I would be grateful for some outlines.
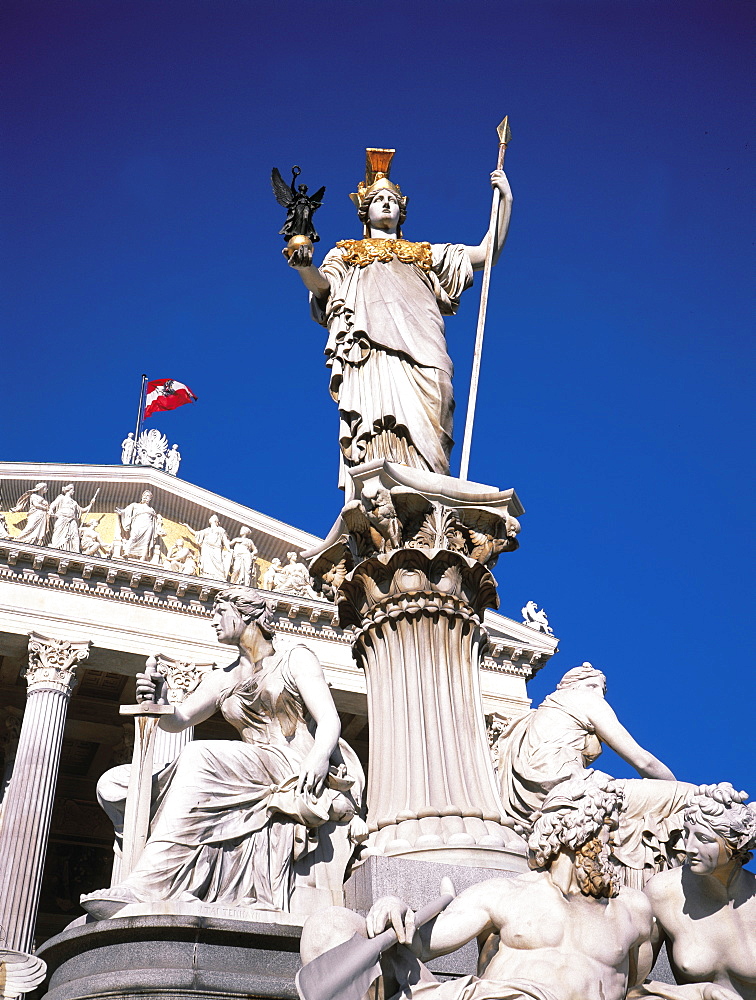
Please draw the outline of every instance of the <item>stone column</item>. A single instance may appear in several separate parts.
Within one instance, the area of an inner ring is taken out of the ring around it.
[[[15,708],[8,708],[0,728],[0,741],[4,749],[4,765],[2,779],[0,779],[0,824],[2,821],[2,805],[13,771],[14,763],[17,751],[23,713]]]
[[[519,524],[507,509],[522,510],[512,490],[505,492],[378,461],[352,471],[356,496],[347,506],[323,546],[308,555],[316,582],[333,588],[342,625],[357,627],[353,655],[366,674],[370,733],[368,800],[369,851],[379,855],[403,855],[430,861],[438,851],[448,863],[492,865],[505,853],[522,853],[522,840],[510,829],[498,793],[483,716],[479,678],[480,660],[488,638],[482,624],[485,608],[498,606],[496,583],[489,570],[500,553],[516,548]]]
[[[67,709],[74,683],[76,666],[88,657],[90,641],[71,642],[29,633],[29,664],[25,675],[28,683],[28,698],[21,728],[12,778],[5,797],[2,828],[0,832],[0,930],[4,947],[30,953],[33,949],[34,931],[51,818]]]

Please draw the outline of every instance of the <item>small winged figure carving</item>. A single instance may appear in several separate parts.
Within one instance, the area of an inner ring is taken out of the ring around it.
[[[380,551],[380,538],[372,527],[369,517],[360,500],[355,499],[349,502],[344,508],[341,515],[345,526],[349,532],[350,540],[355,555],[358,561],[370,556],[376,551]]]
[[[295,185],[297,177],[301,174],[300,166],[293,166],[291,184],[287,185],[277,168],[273,168],[271,178],[273,192],[279,204],[287,210],[287,216],[283,228],[279,231],[286,241],[295,236],[306,236],[312,243],[319,242],[319,237],[312,223],[312,215],[322,204],[324,194],[326,189],[322,187],[311,196],[307,195],[308,187],[304,184]]]
[[[490,512],[484,509],[467,508],[458,512],[461,519],[468,529],[470,540],[469,555],[477,561],[492,569],[501,553],[517,549],[519,545],[516,536],[520,530],[520,525],[517,519],[507,513],[502,520],[500,515],[492,516]],[[504,537],[500,537],[503,529]]]
[[[364,497],[371,506],[367,511],[367,517],[370,523],[372,540],[379,552],[385,552],[400,548],[402,544],[402,537],[401,524],[392,500],[391,493],[386,489],[379,489],[373,497]]]

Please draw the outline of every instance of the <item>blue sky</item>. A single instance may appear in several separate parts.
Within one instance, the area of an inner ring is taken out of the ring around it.
[[[610,700],[634,735],[688,781],[730,780],[753,793],[752,451],[753,309],[752,73],[753,7],[742,1],[522,0],[388,3],[125,0],[6,0],[0,11],[3,152],[0,156],[3,348],[0,453],[7,460],[113,463],[133,422],[141,371],[189,383],[200,402],[152,421],[182,448],[182,477],[319,535],[338,512],[336,418],[323,361],[324,331],[309,319],[305,290],[280,256],[283,215],[269,188],[270,167],[299,164],[310,187],[328,186],[317,218],[322,250],[361,231],[347,196],[362,176],[365,145],[397,147],[393,177],[410,197],[407,239],[479,242],[487,225],[498,121],[509,113],[513,134],[505,165],[516,197],[509,241],[493,276],[470,477],[502,488],[515,487],[526,508],[520,549],[497,566],[502,612],[515,617],[527,599],[546,607],[562,651],[530,686],[537,702],[573,664],[589,659],[608,673]],[[480,279],[446,329],[456,372],[458,464]],[[605,755],[605,769],[627,775],[627,767]]]

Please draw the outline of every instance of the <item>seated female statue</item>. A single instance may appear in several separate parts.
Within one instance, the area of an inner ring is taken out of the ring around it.
[[[630,993],[628,997],[678,1000],[756,1000],[756,876],[742,867],[752,858],[751,850],[756,846],[756,804],[745,804],[747,793],[737,792],[729,782],[697,787],[684,816],[684,841],[686,860],[683,867],[659,873],[647,883],[644,890],[651,902],[656,922],[654,958],[664,940],[677,987],[650,982]]]
[[[604,743],[636,769],[641,778],[622,780],[624,803],[618,830],[613,837],[613,855],[621,865],[624,883],[640,890],[646,880],[660,870],[678,863],[677,843],[682,827],[682,812],[693,786],[676,780],[671,770],[637,742],[620,721],[606,699],[606,677],[587,662],[568,671],[553,692],[539,706],[512,722],[500,737],[498,775],[503,806],[516,829],[529,830],[547,794],[556,784],[580,773],[597,759]]]
[[[109,917],[129,903],[169,900],[290,910],[297,873],[311,873],[318,864],[332,866],[327,880],[340,888],[356,839],[364,839],[366,829],[359,816],[365,777],[354,753],[340,738],[339,718],[317,657],[302,644],[280,653],[273,647],[268,606],[255,591],[237,586],[219,593],[214,606],[213,626],[221,643],[237,646],[239,655],[232,665],[206,673],[197,688],[169,715],[161,717],[160,727],[174,733],[203,722],[218,711],[238,730],[241,740],[192,741],[154,780],[156,791],[149,839],[135,869],[119,884],[82,897],[82,904],[95,918]],[[155,675],[139,674],[136,694],[140,701],[156,699]],[[108,798],[107,774],[100,783],[101,801]]]

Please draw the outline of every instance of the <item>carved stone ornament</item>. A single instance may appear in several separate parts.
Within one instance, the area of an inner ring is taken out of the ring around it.
[[[157,654],[155,658],[157,672],[166,678],[167,698],[169,704],[180,704],[197,687],[205,673],[215,669],[216,663],[199,663],[174,659],[163,654]]]
[[[148,466],[165,471],[172,475],[176,476],[182,459],[176,443],[169,448],[167,437],[158,428],[151,428],[141,432],[139,436],[135,441],[133,433],[129,433],[122,443],[121,448],[121,463],[125,465],[137,465]]]
[[[3,991],[0,995],[4,998],[18,998],[32,991],[44,980],[47,968],[46,964],[40,957],[25,952],[0,946],[0,987]]]
[[[414,549],[453,552],[465,557],[470,566],[475,562],[483,569],[492,569],[501,553],[516,550],[520,526],[515,516],[524,512],[514,490],[498,491],[491,487],[468,483],[379,459],[351,470],[356,498],[348,502],[322,545],[302,555],[308,560],[316,589],[333,599],[349,573],[365,560],[401,549]]]
[[[486,722],[486,731],[491,754],[491,758],[494,768],[498,773],[500,753],[500,742],[510,720],[498,713],[494,712],[485,716]]]
[[[29,664],[25,674],[30,690],[35,687],[50,686],[69,691],[72,687],[77,665],[88,658],[91,641],[77,641],[71,642],[61,639],[46,637],[34,632],[30,632],[28,645],[29,657]]]
[[[521,610],[523,617],[523,624],[547,635],[553,635],[553,631],[549,624],[545,611],[538,609],[536,602],[529,600]]]

